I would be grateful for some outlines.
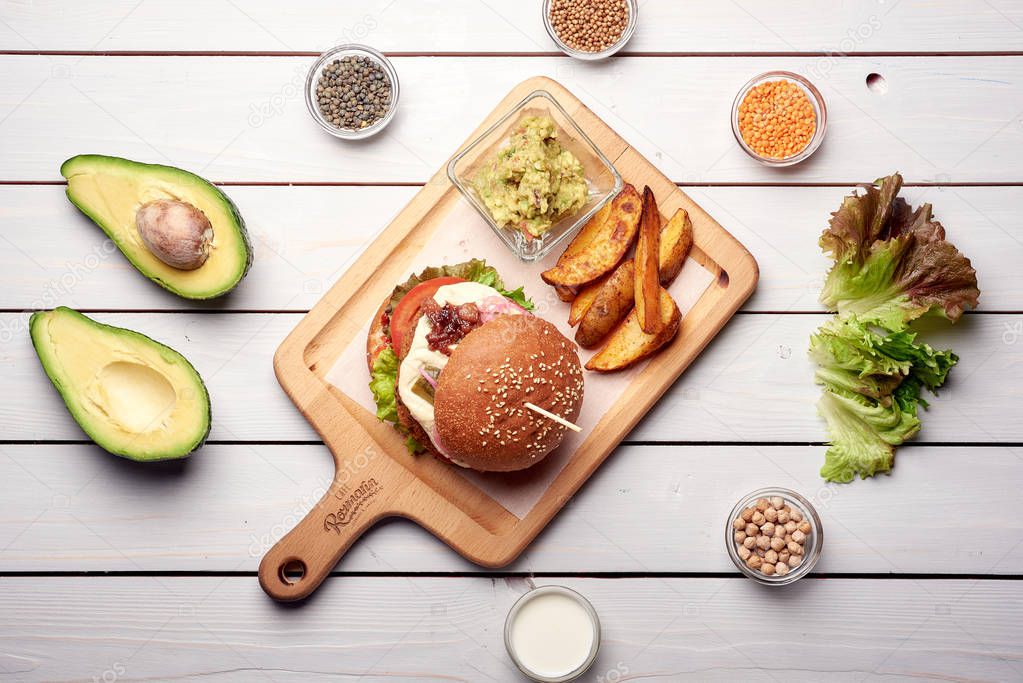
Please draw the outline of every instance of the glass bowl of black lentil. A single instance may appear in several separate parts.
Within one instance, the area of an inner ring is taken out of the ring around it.
[[[325,130],[336,137],[353,140],[370,137],[385,128],[394,116],[399,98],[399,84],[396,70],[384,54],[368,46],[356,44],[346,44],[331,49],[321,55],[309,70],[306,82],[306,102],[311,116]]]

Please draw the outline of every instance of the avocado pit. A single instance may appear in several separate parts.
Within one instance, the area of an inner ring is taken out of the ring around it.
[[[182,270],[194,270],[202,266],[208,258],[214,234],[211,223],[204,213],[191,204],[177,200],[159,199],[144,203],[136,212],[136,226],[140,237],[145,245],[154,256],[167,265]]]

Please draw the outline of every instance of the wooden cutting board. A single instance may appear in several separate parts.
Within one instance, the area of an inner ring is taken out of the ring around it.
[[[561,85],[549,78],[535,77],[516,86],[470,137],[467,145],[534,90],[545,90],[554,96],[625,178],[639,188],[648,184],[657,196],[663,221],[681,207],[687,210],[693,223],[695,243],[691,256],[716,277],[684,319],[679,335],[640,370],[625,391],[573,454],[536,504],[521,520],[448,465],[430,457],[409,457],[399,435],[324,379],[345,348],[357,337],[396,284],[409,277],[407,265],[440,226],[455,203],[465,201],[447,178],[444,167],[436,174],[289,335],[275,354],[274,367],[280,384],[330,448],[337,466],[333,482],[319,503],[264,556],[259,568],[259,583],[271,597],[284,601],[304,599],[322,582],[352,543],[379,520],[393,516],[409,518],[432,532],[468,560],[487,567],[500,567],[514,560],[610,454],[754,291],[758,278],[757,264],[748,251],[692,200]]]

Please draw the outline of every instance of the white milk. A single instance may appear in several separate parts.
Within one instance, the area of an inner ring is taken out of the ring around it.
[[[512,620],[507,631],[507,644],[512,654],[524,668],[542,678],[558,678],[575,672],[587,663],[594,648],[596,626],[592,616],[576,597],[559,591],[543,592],[531,597],[527,595]]]

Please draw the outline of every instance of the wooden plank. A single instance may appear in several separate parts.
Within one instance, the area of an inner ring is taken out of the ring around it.
[[[674,181],[697,183],[740,182],[863,182],[900,169],[908,182],[1017,182],[1023,179],[1023,156],[1015,153],[1023,142],[1017,95],[1023,83],[1023,60],[994,57],[860,57],[837,60],[824,75],[819,58],[623,58],[595,68],[554,57],[431,58],[410,56],[394,60],[402,82],[401,111],[383,135],[360,144],[345,144],[324,134],[308,116],[302,94],[308,57],[102,57],[6,56],[0,59],[0,146],[5,151],[1,180],[53,180],[63,159],[82,152],[99,152],[182,166],[215,180],[278,181],[426,182],[505,92],[529,77],[546,73],[564,84]],[[782,172],[761,166],[741,152],[730,131],[729,117],[733,96],[750,77],[771,69],[788,69],[813,75],[829,106],[829,134],[812,161]],[[864,80],[872,72],[887,78],[887,94],[871,92]],[[647,84],[652,73],[660,75],[660,89],[652,94]]]
[[[255,264],[249,276],[229,298],[205,304],[190,303],[144,281],[122,256],[102,244],[100,231],[66,200],[62,186],[0,186],[0,219],[6,227],[0,246],[0,309],[28,309],[62,305],[92,309],[179,310],[199,305],[218,310],[307,310],[419,189],[414,187],[241,186],[224,188],[244,214],[255,249]],[[748,311],[821,311],[817,298],[829,262],[821,253],[816,238],[851,187],[688,187],[684,190],[754,254],[761,270],[759,289],[743,308]],[[1023,187],[910,187],[901,193],[911,203],[931,202],[954,243],[968,255],[979,273],[984,310],[1023,311],[1023,281],[1003,264],[1023,262]],[[531,294],[544,292],[538,281],[523,283]]]
[[[263,596],[252,577],[190,577],[64,578],[10,577],[2,579],[0,603],[7,618],[0,632],[5,647],[4,669],[21,678],[64,680],[109,676],[128,680],[206,678],[221,681],[252,681],[263,675],[276,681],[304,681],[329,676],[358,678],[365,681],[507,681],[520,679],[505,651],[502,636],[506,612],[531,583],[464,578],[331,578],[316,599],[296,609],[281,609]],[[858,681],[866,678],[992,681],[1016,680],[1021,676],[1023,583],[1002,581],[805,580],[783,591],[769,591],[746,580],[716,579],[543,579],[536,584],[562,583],[589,597],[601,619],[602,649],[588,676],[595,680],[673,680],[728,681],[761,675],[786,681]],[[754,616],[761,610],[772,616],[767,622]]]
[[[1017,448],[904,446],[893,475],[846,486],[826,485],[817,475],[825,448],[778,446],[625,446],[618,449],[550,525],[506,571],[574,574],[588,572],[733,572],[720,535],[731,505],[744,494],[769,484],[792,488],[812,499],[822,518],[827,540],[817,572],[840,573],[1023,574],[1023,547],[1005,541],[1023,534],[1016,489],[1003,483],[1023,480],[1023,451]],[[0,572],[93,571],[254,571],[262,555],[318,501],[334,472],[324,446],[210,445],[184,464],[150,467],[119,460],[87,445],[0,445],[0,477],[7,491],[0,504]],[[482,572],[414,524],[394,519],[371,529],[343,558],[336,572]],[[941,539],[922,544],[906,539]]]
[[[188,3],[188,11],[176,11],[161,3],[138,4],[129,0],[68,5],[54,0],[21,4],[8,0],[0,5],[0,50],[286,51],[320,51],[342,42],[367,42],[382,50],[415,52],[513,51],[532,52],[557,50],[544,31],[539,6],[532,3],[482,3],[469,0],[368,0],[359,4],[319,1],[288,7],[266,0],[237,3]],[[752,2],[718,3],[689,6],[669,0],[649,0],[641,4],[641,24],[626,51],[687,52],[892,52],[935,51],[942,52],[1023,50],[1023,37],[1016,26],[1023,22],[1021,7],[1009,1],[911,0],[888,4],[866,1],[842,3],[822,13],[812,0],[800,0],[769,8]]]
[[[827,317],[823,315],[738,315],[636,428],[628,439],[651,441],[823,441],[825,433],[814,407],[819,391],[812,383],[812,368],[805,355],[808,337]],[[280,390],[272,372],[272,359],[275,349],[301,318],[295,314],[175,314],[104,313],[93,316],[100,321],[138,330],[184,353],[208,383],[213,403],[213,440],[317,440],[316,436]],[[950,442],[1023,442],[1023,427],[1009,408],[1021,400],[1023,369],[1019,351],[1021,315],[968,315],[956,326],[940,324],[924,338],[936,348],[951,347],[962,357],[948,384],[923,417],[922,440]],[[5,391],[0,394],[0,420],[5,440],[83,439],[39,366],[27,334],[27,314],[0,314],[0,365],[5,377]]]

